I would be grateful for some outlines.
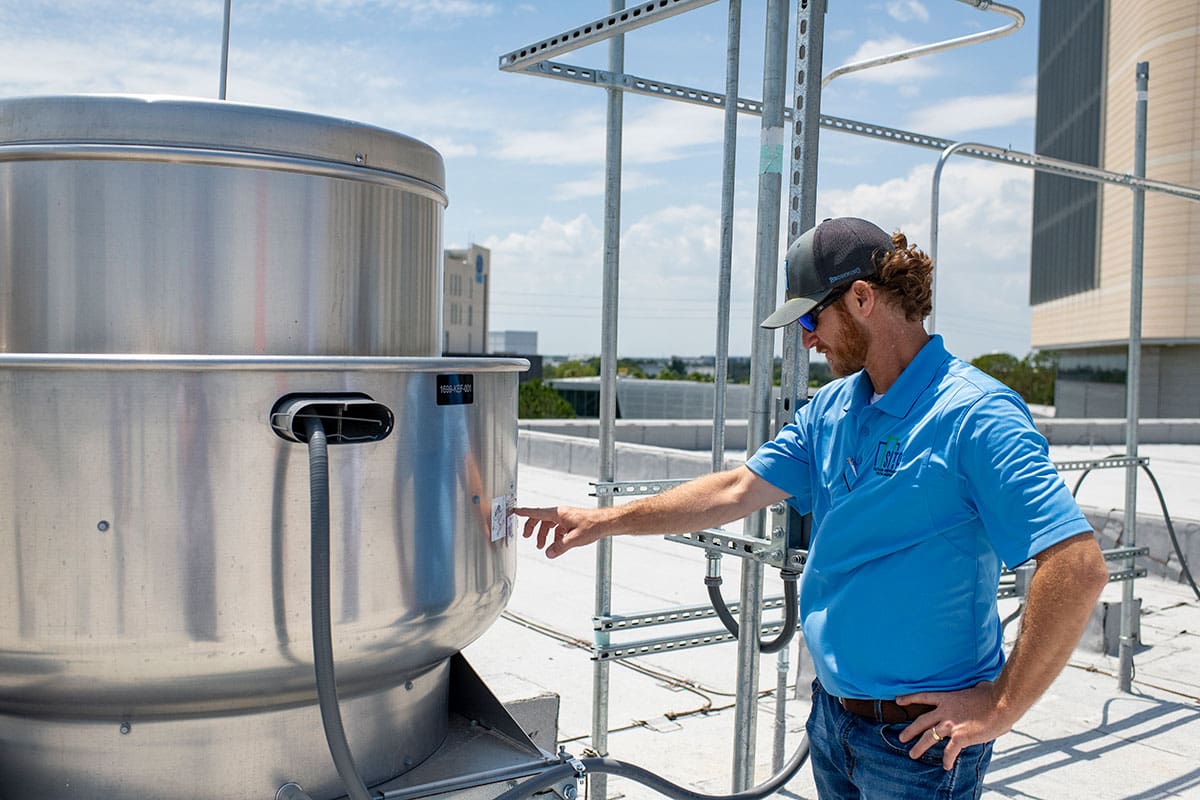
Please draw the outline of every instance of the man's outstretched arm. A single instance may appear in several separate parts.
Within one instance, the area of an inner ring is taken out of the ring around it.
[[[536,535],[538,549],[545,549],[548,557],[554,558],[575,547],[592,543],[606,536],[621,534],[661,534],[690,532],[717,526],[738,519],[787,497],[785,493],[742,466],[734,469],[704,476],[657,495],[622,505],[605,508],[585,508],[566,506],[550,508],[516,508],[513,513],[527,518],[523,531],[525,537]]]

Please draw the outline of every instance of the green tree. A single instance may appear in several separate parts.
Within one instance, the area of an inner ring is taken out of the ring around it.
[[[580,377],[591,377],[599,375],[599,366],[598,359],[586,361],[568,360],[556,366],[547,367],[543,368],[543,377],[546,379]],[[592,361],[596,362],[593,366]]]
[[[1057,371],[1057,358],[1055,353],[1048,351],[1041,351],[1035,354],[1031,353],[1020,359],[1008,353],[985,354],[972,360],[972,364],[1016,391],[1027,403],[1042,404],[1054,404],[1054,387]]]
[[[518,395],[518,416],[522,419],[554,419],[575,418],[576,414],[571,405],[553,388],[538,378],[520,385]]]

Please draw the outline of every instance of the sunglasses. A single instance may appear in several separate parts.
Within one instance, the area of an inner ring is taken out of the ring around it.
[[[817,324],[818,315],[823,311],[838,301],[851,287],[847,285],[835,291],[829,295],[809,312],[799,317],[798,322],[803,329],[809,332],[813,332]]]

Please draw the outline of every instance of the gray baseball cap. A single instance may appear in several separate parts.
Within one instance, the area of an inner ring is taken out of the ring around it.
[[[857,280],[870,278],[877,273],[875,254],[894,250],[891,236],[869,221],[851,216],[825,220],[799,237],[789,248],[785,257],[786,286],[784,303],[761,323],[761,327],[775,329],[791,324],[810,311],[836,290]]]

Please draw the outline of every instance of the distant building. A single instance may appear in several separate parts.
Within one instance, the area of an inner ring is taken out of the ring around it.
[[[488,335],[488,352],[499,354],[513,354],[526,356],[536,354],[538,350],[537,331],[519,331],[505,330],[503,331],[490,331]]]
[[[449,249],[444,252],[443,296],[443,354],[467,355],[484,354],[487,350],[490,274],[490,249],[473,244],[466,249]]]
[[[1147,176],[1192,187],[1200,183],[1200,155],[1196,131],[1200,129],[1200,105],[1195,100],[1200,73],[1200,4],[1193,0],[1056,0],[1040,4],[1036,152],[1120,172],[1132,172],[1135,117],[1135,64],[1149,61]],[[1038,172],[1035,178],[1031,262],[1032,346],[1059,352],[1059,368],[1055,402],[1058,416],[1124,417],[1131,274],[1132,191]],[[1200,204],[1162,194],[1146,192],[1140,414],[1145,417],[1200,417]]]

